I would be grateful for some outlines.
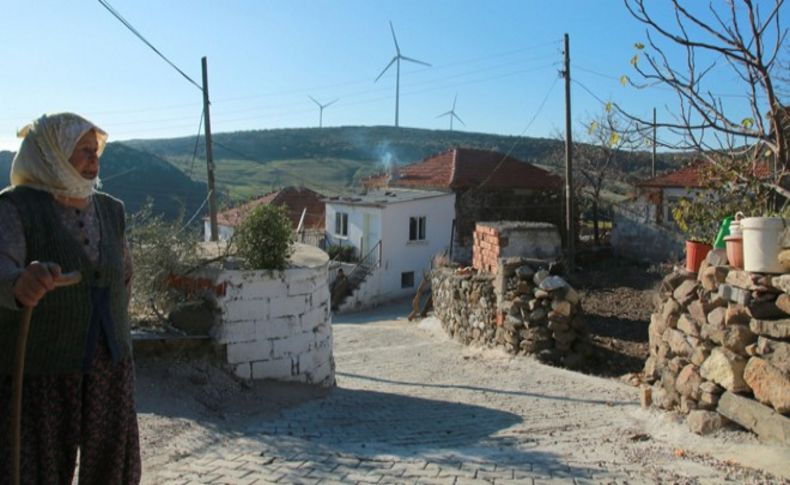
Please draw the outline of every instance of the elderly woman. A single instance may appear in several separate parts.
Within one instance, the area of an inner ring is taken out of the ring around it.
[[[23,139],[11,167],[11,186],[0,193],[0,484],[10,476],[11,439],[9,411],[14,350],[22,307],[34,307],[28,339],[22,402],[21,483],[71,484],[79,449],[79,484],[132,484],[140,481],[139,437],[134,402],[134,378],[127,307],[131,274],[131,263],[125,239],[125,219],[123,203],[97,190],[100,157],[108,135],[103,130],[76,114],[66,113],[42,116],[19,132]],[[83,280],[77,285],[55,289],[54,280],[63,272],[80,271]]]

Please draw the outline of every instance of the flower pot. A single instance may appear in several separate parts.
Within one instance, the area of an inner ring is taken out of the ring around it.
[[[702,262],[713,247],[710,244],[696,241],[686,241],[686,269],[691,272],[697,273]]]
[[[743,240],[742,236],[729,236],[725,238],[727,258],[730,265],[735,268],[740,269],[744,269],[744,263]]]
[[[752,217],[741,219],[741,226],[743,241],[744,269],[751,272],[768,273],[783,273],[783,268],[778,260],[778,255],[781,249],[781,237],[786,224],[785,219],[778,217]]]

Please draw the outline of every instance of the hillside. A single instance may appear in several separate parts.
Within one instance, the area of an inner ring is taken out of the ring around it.
[[[182,209],[188,217],[200,206],[206,195],[206,187],[204,183],[191,180],[165,160],[155,155],[132,148],[116,142],[108,144],[101,159],[101,176],[103,180],[103,190],[123,200],[129,213],[137,211],[146,201],[149,196],[153,201],[154,212],[170,218],[176,217]],[[0,151],[0,186],[6,187],[9,183],[9,175],[13,152]]]

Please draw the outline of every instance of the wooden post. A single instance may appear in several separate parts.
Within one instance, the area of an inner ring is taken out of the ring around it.
[[[214,169],[210,120],[210,109],[208,85],[207,64],[207,58],[204,56],[202,60],[203,102],[204,106],[204,126],[206,146],[207,177],[209,204],[210,232],[210,241],[218,241],[217,205],[216,203]]]
[[[657,138],[656,133],[657,129],[656,118],[656,109],[654,106],[653,111],[653,130],[651,166],[651,176],[654,177],[656,176],[656,150]]]
[[[565,158],[566,164],[565,169],[566,215],[567,250],[568,272],[571,273],[575,265],[575,250],[576,228],[574,216],[572,152],[571,115],[570,69],[569,40],[569,36],[566,32],[564,35],[564,68],[566,115],[565,126],[566,130],[565,151]]]

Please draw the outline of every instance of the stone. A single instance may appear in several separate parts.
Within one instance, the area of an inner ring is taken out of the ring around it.
[[[544,269],[542,269],[534,273],[533,280],[533,281],[536,285],[540,285],[540,284],[543,280],[549,276],[549,272]]]
[[[549,320],[550,321],[554,321],[562,323],[569,325],[570,321],[570,318],[552,310],[553,311],[549,311],[547,316]]]
[[[660,316],[664,323],[663,327],[670,327],[675,328],[678,317],[681,311],[681,307],[674,299],[670,298],[662,305],[661,309]]]
[[[756,334],[779,339],[785,339],[790,338],[790,319],[770,320],[766,320],[752,319],[750,323],[750,328],[752,332]]]
[[[671,353],[671,349],[667,343],[662,341],[659,345],[656,354],[659,360],[663,362],[669,357]]]
[[[757,349],[757,345],[758,344],[754,343],[749,345],[745,348],[746,353],[750,356],[758,356],[760,355]]]
[[[542,322],[546,320],[547,314],[546,310],[542,307],[536,307],[528,316],[529,320],[533,322]]]
[[[180,304],[170,313],[168,318],[171,325],[176,328],[183,331],[188,335],[201,336],[209,335],[212,329],[217,322],[218,318],[217,311],[210,302],[202,301],[191,301]]]
[[[527,281],[534,279],[535,272],[533,268],[529,265],[523,265],[519,267],[514,271],[516,275],[520,280]]]
[[[586,325],[583,317],[579,314],[577,314],[571,319],[570,324],[571,328],[578,331],[585,331],[586,329]]]
[[[523,321],[519,318],[512,315],[506,315],[503,325],[505,329],[512,332],[520,330],[519,329],[524,327]]]
[[[751,399],[740,396],[732,392],[725,392],[720,398],[717,409],[720,414],[742,426],[756,433],[761,441],[773,444],[790,445],[790,418],[781,415],[771,408]]]
[[[776,307],[786,314],[786,315],[790,315],[790,294],[783,293],[778,296],[775,302]]]
[[[746,325],[729,325],[724,328],[722,332],[721,345],[726,348],[733,351],[742,356],[747,356],[746,347],[751,344],[756,342],[757,337]]]
[[[698,402],[699,409],[710,410],[715,409],[718,403],[720,398],[720,394],[711,393],[705,392],[701,392]]]
[[[529,282],[525,281],[519,281],[516,287],[516,293],[522,296],[531,296],[533,289]]]
[[[685,313],[680,316],[677,322],[677,329],[689,335],[697,337],[700,335],[699,330],[699,324],[695,322],[691,315]]]
[[[707,321],[711,326],[719,328],[723,327],[724,325],[726,313],[726,309],[722,307],[717,307],[709,312],[707,317]]]
[[[728,261],[726,254],[726,250],[722,249],[714,249],[709,251],[705,259],[708,264],[715,267],[727,267]]]
[[[773,319],[784,318],[788,316],[784,311],[779,308],[773,299],[766,301],[758,301],[754,297],[747,307],[749,315],[753,318],[758,319]],[[789,295],[783,294],[781,296],[787,296]]]
[[[702,270],[701,269],[699,280],[704,289],[711,291],[716,291],[719,285],[725,282],[728,271],[728,267],[724,266],[710,266]]]
[[[568,283],[560,276],[548,276],[539,283],[538,285],[540,289],[550,292],[556,290],[567,287]]]
[[[780,264],[783,268],[785,272],[790,272],[790,249],[784,249],[779,252],[778,256],[778,260]]]
[[[570,346],[570,345],[576,338],[575,332],[571,331],[553,331],[552,335],[555,341],[559,344],[566,345]]]
[[[652,388],[646,384],[640,385],[640,404],[643,409],[647,409],[651,407],[652,403]]]
[[[658,378],[658,362],[655,356],[651,355],[646,359],[645,364],[643,368],[643,372],[644,376],[647,380],[652,380]]]
[[[550,320],[546,327],[555,332],[565,332],[570,329],[570,325],[566,322],[555,320]]]
[[[709,381],[705,381],[700,384],[700,391],[704,393],[710,393],[718,395],[723,393],[726,390],[714,382]]]
[[[744,371],[744,379],[752,390],[756,399],[766,405],[770,405],[778,412],[784,414],[790,412],[790,379],[780,371],[765,360],[757,357],[753,357],[749,359]]]
[[[690,359],[691,363],[697,366],[701,366],[704,361],[708,358],[710,354],[710,350],[701,344],[700,346],[695,347],[691,355]]]
[[[677,287],[673,293],[673,298],[683,307],[687,306],[692,300],[696,298],[696,291],[698,287],[698,283],[694,280],[685,280]]]
[[[572,307],[570,302],[565,300],[557,300],[552,302],[552,309],[555,313],[559,313],[561,315],[565,317],[570,317],[572,312]]]
[[[700,368],[700,375],[707,380],[712,381],[733,392],[742,392],[750,390],[743,378],[743,374],[746,364],[746,360],[737,354],[725,348],[718,347],[713,349],[709,357],[705,360]]]
[[[747,290],[753,290],[755,286],[750,273],[743,270],[735,269],[731,269],[727,275],[725,280],[726,284],[730,285]]]
[[[747,290],[743,289],[727,284],[723,284],[719,286],[718,295],[721,299],[743,305],[747,305],[751,300],[751,293]]]
[[[660,286],[662,292],[668,293],[672,293],[683,281],[690,279],[694,279],[696,275],[687,271],[684,269],[682,269],[669,274],[663,278],[662,282]]]
[[[700,410],[692,410],[687,417],[687,423],[690,431],[696,434],[705,435],[717,430],[723,427],[727,423],[726,419],[717,412]]]
[[[550,293],[544,290],[538,288],[534,290],[534,294],[535,298],[540,299],[547,299],[551,297]]]
[[[759,337],[757,345],[759,354],[763,356],[770,364],[782,372],[790,378],[790,343],[769,339],[765,337]]]
[[[710,263],[706,260],[703,260],[700,265],[698,270],[697,277],[698,278],[696,278],[698,282],[702,283],[703,273],[710,267],[711,267]]]
[[[674,329],[669,328],[665,330],[662,338],[669,346],[672,352],[677,355],[684,356],[689,356],[693,353],[693,349],[691,345],[686,339],[686,335],[682,332]]]
[[[732,303],[727,306],[725,313],[724,320],[724,325],[748,325],[751,317],[746,306]]]
[[[687,396],[681,395],[680,398],[680,404],[679,409],[682,414],[688,414],[692,411],[697,409],[698,406],[696,401],[692,399]]]
[[[570,287],[568,287],[564,297],[567,301],[571,303],[571,305],[578,305],[580,301],[580,297],[577,291]]]
[[[705,308],[706,305],[704,304],[703,300],[695,300],[689,304],[687,308],[688,312],[691,316],[697,323],[701,325],[707,322],[707,314],[711,308]]]
[[[785,293],[790,293],[790,274],[784,274],[782,275],[773,277],[771,280],[771,285]]]
[[[695,400],[699,398],[700,392],[700,384],[702,383],[702,379],[698,372],[693,364],[687,364],[679,373],[675,383],[675,389],[683,396],[689,397]]]

